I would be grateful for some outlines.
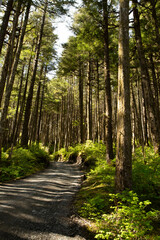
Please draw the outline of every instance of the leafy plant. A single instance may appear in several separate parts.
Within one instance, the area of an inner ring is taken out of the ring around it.
[[[41,148],[37,145],[33,145],[29,148],[31,149],[15,148],[13,149],[12,158],[8,160],[8,153],[3,152],[2,155],[1,167],[0,176],[0,182],[4,182],[9,181],[14,179],[18,179],[27,176],[36,172],[43,169],[48,166],[50,158],[49,157],[48,153],[47,153]]]
[[[111,201],[115,203],[116,205],[111,207],[114,211],[110,214],[104,214],[99,225],[100,230],[99,230],[97,235],[96,236],[97,239],[112,239],[116,240],[123,239],[145,239],[145,235],[151,231],[153,229],[152,222],[153,219],[158,217],[158,211],[153,210],[146,212],[145,209],[147,206],[151,204],[151,202],[147,200],[145,201],[139,201],[137,194],[131,191],[125,191],[121,194],[110,194],[111,198]]]
[[[39,144],[32,144],[29,149],[32,154],[33,152],[34,157],[35,155],[36,161],[40,164],[41,164],[45,167],[47,167],[49,164],[50,158],[48,154],[44,149],[40,148]]]
[[[91,220],[99,219],[100,217],[103,213],[104,208],[106,207],[106,202],[103,195],[99,194],[101,195],[95,195],[95,197],[91,198],[89,198],[87,202],[85,202],[81,208],[81,210],[79,211],[82,217],[87,218]]]
[[[98,239],[116,239],[116,235],[120,234],[120,236],[124,235],[126,237],[117,237],[119,239],[159,239],[159,219],[153,219],[155,220],[152,225],[153,216],[157,212],[151,210],[151,208],[159,209],[159,203],[160,179],[159,168],[160,159],[159,155],[155,153],[153,147],[145,147],[145,151],[143,155],[142,148],[137,148],[133,156],[133,189],[135,193],[126,193],[126,200],[123,193],[123,202],[120,195],[109,195],[114,193],[115,167],[115,158],[110,166],[107,164],[105,158],[105,145],[101,143],[93,143],[90,141],[83,145],[83,152],[85,156],[85,161],[86,161],[94,156],[95,167],[91,165],[91,168],[86,169],[90,171],[85,175],[87,176],[77,197],[76,204],[79,214],[83,217],[88,219],[93,222],[99,222],[98,227],[99,230],[97,236]],[[143,227],[136,231],[140,232],[141,236],[138,238],[131,238],[136,228],[142,223]],[[116,200],[116,205],[112,208],[110,208],[111,204],[110,198]],[[147,230],[149,233],[154,226],[154,228],[151,234],[146,238]],[[131,222],[134,218],[135,225]],[[149,202],[153,202],[150,205]],[[150,210],[147,214],[147,210]]]
[[[153,147],[145,147],[144,151],[144,155],[142,149],[141,147],[137,148],[133,156],[133,190],[140,196],[144,199],[148,198],[152,201],[154,201],[160,194],[160,173],[159,175],[160,169],[160,158],[159,154],[155,153]]]

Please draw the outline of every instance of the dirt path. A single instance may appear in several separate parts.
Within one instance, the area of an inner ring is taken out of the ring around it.
[[[25,179],[6,184],[0,185],[0,240],[30,240],[34,239],[39,240],[67,240],[71,239],[80,240],[89,239],[82,237],[81,229],[79,225],[71,221],[71,207],[73,198],[80,186],[82,174],[77,165],[73,165],[65,163],[61,163],[52,163],[49,169],[41,173]]]

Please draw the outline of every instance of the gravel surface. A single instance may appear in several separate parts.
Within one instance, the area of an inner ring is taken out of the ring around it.
[[[66,163],[56,162],[51,164],[49,168],[43,172],[21,180],[13,181],[15,182],[0,185],[0,240],[25,240],[29,239],[44,240],[73,240],[71,239],[79,240],[90,239],[83,236],[81,226],[77,223],[73,221],[71,216],[72,202],[76,193],[80,187],[83,174],[79,169],[78,165],[73,165]]]

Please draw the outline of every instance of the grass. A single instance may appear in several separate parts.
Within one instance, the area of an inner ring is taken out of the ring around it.
[[[24,149],[20,147],[16,148],[13,149],[13,151],[11,159],[9,159],[9,153],[10,149],[9,148],[6,153],[2,151],[2,157],[0,165],[0,182],[6,182],[17,179],[25,177],[30,175],[41,170],[42,170],[48,166],[50,159],[49,155],[38,145],[34,144],[33,145],[28,148],[29,149]]]

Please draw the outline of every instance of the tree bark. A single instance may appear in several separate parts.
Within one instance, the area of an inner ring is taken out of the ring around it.
[[[26,97],[28,84],[30,70],[32,58],[32,53],[31,56],[29,60],[27,73],[25,85],[23,94],[22,101],[19,114],[18,120],[15,133],[15,140],[14,145],[15,145],[20,133],[22,120],[23,115],[24,111]]]
[[[9,42],[6,55],[1,74],[0,87],[0,106],[1,108],[1,104],[4,91],[6,81],[8,73],[8,69],[11,69],[13,60],[13,53],[15,38],[16,34],[16,30],[18,22],[19,14],[20,14],[21,4],[22,4],[21,1],[18,1],[18,6],[17,4],[16,12],[13,19],[13,25],[10,40],[9,38]]]
[[[160,38],[159,25],[157,15],[156,9],[156,5],[157,1],[153,0],[150,0],[152,8],[152,16],[154,20],[155,26],[156,39],[158,46],[159,52],[160,50]]]
[[[99,64],[97,59],[96,66],[96,70],[97,86],[97,95],[96,99],[97,105],[97,140],[99,143],[101,138],[100,135],[100,93],[99,95],[100,90],[100,86],[99,71]]]
[[[82,70],[82,66],[81,59],[79,59],[79,102],[80,118],[80,140],[82,144],[84,141],[84,135],[83,120],[83,81]]]
[[[105,117],[106,127],[105,131],[106,135],[106,160],[109,164],[114,157],[113,154],[113,149],[112,130],[112,101],[111,92],[110,73],[110,64],[109,45],[109,33],[108,29],[109,25],[108,20],[109,16],[108,7],[108,0],[103,0],[103,12],[104,30],[104,70],[105,86],[105,90],[106,106],[106,110]]]
[[[38,118],[39,104],[40,100],[41,84],[41,80],[43,72],[44,66],[43,64],[42,64],[40,72],[40,77],[38,85],[37,93],[35,102],[35,106],[33,112],[33,118],[32,120],[34,121],[31,121],[30,125],[32,129],[32,132],[31,139],[34,143],[35,142],[37,138],[36,139],[37,134],[38,122]]]
[[[91,74],[91,62],[90,55],[89,53],[88,69],[87,84],[87,140],[92,140],[92,89]]]
[[[0,31],[0,56],[1,54],[2,48],[4,41],[6,33],[6,32],[8,25],[10,15],[13,8],[13,0],[8,0],[7,6],[3,19]]]
[[[38,120],[37,135],[37,139],[36,139],[39,144],[40,141],[40,129],[42,116],[42,112],[44,97],[45,89],[46,75],[46,71],[45,69],[45,74],[43,83],[41,97],[40,108]]]
[[[23,64],[22,71],[22,72],[20,84],[19,91],[17,104],[15,116],[14,118],[13,129],[11,137],[11,145],[13,146],[15,142],[15,135],[18,119],[18,111],[20,103],[22,90],[22,86],[24,77],[24,67],[25,67]]]
[[[120,0],[120,12],[119,35],[119,46],[118,53],[119,57],[118,76],[118,99],[117,130],[117,141],[116,164],[116,180],[115,178],[116,190],[117,192],[121,192],[126,189],[130,189],[132,185],[132,159],[131,136],[132,135],[131,130],[130,105],[130,95],[129,72],[129,0]]]
[[[142,87],[143,92],[144,96],[144,100],[146,108],[147,108],[148,116],[149,123],[151,127],[151,131],[153,135],[154,139],[153,139],[156,151],[159,151],[160,153],[160,136],[159,121],[159,117],[160,115],[159,110],[155,103],[151,86],[150,78],[149,74],[146,60],[143,47],[141,33],[140,24],[139,15],[137,7],[137,0],[132,0],[133,4],[134,24],[135,33],[136,43],[139,59],[140,67],[141,71]]]
[[[156,105],[156,109],[159,109],[159,90],[158,83],[156,75],[155,66],[153,59],[153,55],[151,52],[150,57],[151,68],[152,74],[153,83],[154,91],[155,101]]]
[[[39,58],[41,46],[42,39],[43,33],[45,22],[46,13],[47,9],[48,1],[46,1],[43,15],[41,27],[40,33],[39,40],[36,52],[35,60],[34,61],[33,74],[31,79],[31,83],[27,100],[25,111],[25,113],[23,127],[21,142],[21,145],[25,147],[29,146],[28,145],[28,137],[29,139],[28,132],[28,128],[30,116],[32,104],[33,94],[34,85],[35,83],[37,70]]]
[[[136,102],[136,98],[135,96],[132,82],[131,83],[132,100],[133,104],[134,116],[134,120],[136,117],[138,129],[138,135],[139,141],[143,148],[144,144],[144,140],[142,127],[141,120],[141,115],[138,111],[138,108]],[[135,127],[135,124],[134,125]],[[134,136],[135,138],[135,135]]]
[[[0,90],[0,117],[1,117],[0,122],[0,149],[2,148],[3,140],[3,135],[6,129],[5,128],[5,123],[3,119],[3,112],[1,116],[1,105],[2,99],[2,98],[4,90],[6,78],[8,73],[8,69],[11,68],[12,62],[13,53],[14,43],[16,32],[16,28],[18,23],[18,19],[20,11],[21,5],[20,1],[19,1],[17,6],[15,15],[14,16],[13,23],[13,27],[10,41],[10,45],[8,47],[6,56],[1,75]],[[0,160],[1,158],[1,149],[0,151]]]
[[[11,71],[11,75],[9,79],[9,83],[6,90],[5,101],[3,110],[2,115],[2,127],[6,128],[5,127],[5,123],[7,118],[8,110],[10,99],[11,94],[14,82],[15,77],[18,64],[21,51],[23,43],[23,41],[25,33],[28,20],[31,4],[31,0],[29,0],[28,3],[26,11],[25,19],[24,21],[21,35],[18,47],[14,61]],[[19,0],[18,7],[19,12],[21,7],[22,2],[20,1]],[[18,19],[17,20],[18,22]]]

